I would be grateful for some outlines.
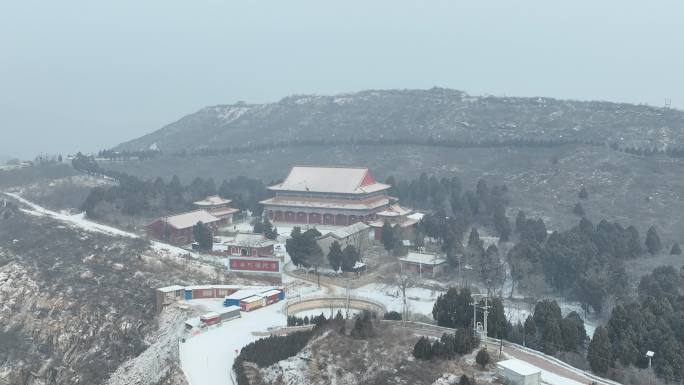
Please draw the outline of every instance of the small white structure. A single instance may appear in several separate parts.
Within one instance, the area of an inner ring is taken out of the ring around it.
[[[407,255],[399,258],[400,264],[402,271],[410,274],[413,273],[418,274],[420,278],[425,274],[433,277],[443,271],[444,267],[447,262],[445,258],[432,254],[409,251]]]
[[[516,359],[509,359],[497,363],[497,374],[502,380],[504,384],[511,385],[540,385],[541,377],[541,369],[526,362]]]

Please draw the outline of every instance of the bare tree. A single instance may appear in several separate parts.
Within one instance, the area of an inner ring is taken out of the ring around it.
[[[359,255],[359,258],[362,262],[364,259],[364,255],[369,243],[369,234],[365,231],[360,231],[356,233],[349,236],[347,240],[346,244],[354,246],[357,251]]]
[[[393,282],[394,287],[397,288],[402,298],[402,323],[405,323],[409,316],[409,306],[407,300],[407,290],[415,285],[415,281],[413,277],[402,271],[394,275]]]

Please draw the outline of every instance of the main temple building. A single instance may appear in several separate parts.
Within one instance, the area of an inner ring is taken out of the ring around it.
[[[349,167],[332,167],[294,166],[283,182],[269,187],[275,196],[261,202],[269,219],[274,222],[333,225],[344,226],[359,222],[370,222],[378,219],[377,214],[386,210],[394,201],[386,192],[391,186],[376,181],[367,168]]]

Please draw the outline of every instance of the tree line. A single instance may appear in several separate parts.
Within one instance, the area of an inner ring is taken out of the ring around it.
[[[655,227],[650,227],[644,240],[634,226],[623,227],[622,225],[604,220],[595,225],[586,218],[582,218],[577,225],[568,230],[554,232],[547,237],[545,227],[541,221],[527,218],[521,211],[516,219],[516,231],[520,236],[520,240],[507,254],[514,286],[520,290],[532,293],[539,293],[546,284],[562,295],[578,300],[599,314],[603,310],[608,298],[623,298],[627,292],[628,280],[624,262],[643,255],[645,251],[655,254],[661,251],[662,245]]]
[[[484,299],[477,301],[477,307],[475,323],[484,324],[484,307],[488,305],[487,335],[494,338],[503,339],[539,350],[551,355],[555,355],[559,352],[583,352],[587,341],[587,336],[584,326],[584,321],[578,313],[572,311],[564,317],[558,304],[552,300],[545,300],[538,302],[535,306],[533,314],[527,317],[524,322],[511,323],[505,312],[502,299],[498,297],[490,297],[485,303]],[[444,293],[439,295],[433,307],[433,317],[439,326],[452,328],[473,334],[473,298],[469,288],[450,288]]]
[[[292,229],[289,239],[286,240],[286,250],[290,256],[293,264],[297,266],[308,268],[313,267],[317,269],[322,267],[328,264],[334,271],[353,272],[357,262],[359,262],[361,257],[358,249],[353,245],[346,245],[343,249],[338,241],[333,241],[326,256],[323,251],[317,243],[318,238],[322,235],[315,227],[302,232],[301,227],[297,226]]]
[[[458,328],[452,333],[444,333],[441,338],[432,342],[426,337],[422,337],[418,340],[413,349],[413,354],[416,358],[425,360],[436,359],[452,360],[459,356],[470,354],[473,350],[479,346],[480,340],[474,334],[471,328]]]
[[[273,335],[253,342],[243,347],[233,364],[233,369],[236,374],[236,379],[239,385],[250,385],[249,377],[244,373],[243,362],[250,362],[255,364],[262,368],[267,367],[280,361],[296,355],[301,351],[312,338],[317,334],[316,330],[295,332],[284,336],[279,336]]]
[[[218,195],[223,198],[232,200],[231,206],[243,210],[250,210],[258,215],[262,209],[259,201],[268,197],[268,193],[264,184],[259,180],[241,176],[225,180],[217,187],[216,183],[213,178],[195,178],[187,185],[183,185],[178,177],[174,176],[167,184],[162,177],[148,180],[143,180],[125,173],[102,169],[92,158],[83,156],[74,158],[72,164],[77,170],[100,176],[112,178],[118,181],[116,185],[109,187],[97,187],[92,189],[81,207],[90,218],[103,218],[112,212],[120,213],[130,216],[147,218],[161,216],[193,209],[192,202],[202,199],[210,195]]]
[[[611,143],[610,148],[616,151],[618,151],[644,157],[652,156],[661,155],[667,156],[673,158],[684,158],[684,147],[668,147],[664,149],[659,149],[655,147],[647,147],[625,146],[621,146],[617,143]]]
[[[117,151],[109,149],[101,150],[97,153],[97,158],[112,160],[124,161],[135,160],[147,160],[156,158],[161,156],[164,154],[159,150],[127,150]]]
[[[510,202],[507,185],[490,185],[483,179],[478,180],[474,189],[470,190],[465,189],[461,181],[457,176],[439,179],[435,176],[422,173],[417,179],[397,181],[392,175],[385,181],[392,186],[388,193],[398,198],[403,204],[428,211],[416,228],[415,244],[421,247],[423,237],[427,236],[437,240],[442,244],[442,250],[446,255],[451,266],[456,267],[462,262],[460,258],[464,256],[468,250],[464,248],[463,241],[469,229],[476,224],[492,227],[503,242],[507,241],[512,233],[512,227],[506,213],[506,208]],[[478,257],[483,257],[486,252],[482,250],[474,250]],[[400,245],[391,243],[384,248],[391,250]],[[388,229],[383,229],[383,243],[386,233],[391,236]]]
[[[564,139],[557,139],[516,138],[512,139],[499,138],[476,140],[465,140],[453,138],[436,138],[432,136],[424,138],[410,138],[406,137],[392,138],[355,138],[333,139],[329,138],[274,141],[269,143],[250,144],[208,148],[202,148],[189,151],[183,150],[172,152],[171,156],[184,157],[192,156],[196,157],[243,153],[258,151],[268,151],[291,147],[312,147],[323,146],[327,147],[345,145],[360,145],[403,146],[410,145],[455,148],[493,148],[514,147],[547,148],[575,144],[580,144],[596,146],[603,146],[604,143],[590,140],[562,138]]]
[[[588,350],[588,359],[592,369],[596,373],[613,377],[618,376],[624,367],[634,366],[647,369],[649,362],[646,352],[653,351],[652,365],[655,372],[661,379],[677,383],[684,380],[684,268],[678,270],[671,266],[662,266],[656,268],[649,274],[642,277],[639,283],[637,300],[626,304],[617,305],[613,310],[607,324],[596,329]]]

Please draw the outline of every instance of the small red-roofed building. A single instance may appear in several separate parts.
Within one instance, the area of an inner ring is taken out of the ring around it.
[[[222,198],[216,194],[212,196],[208,196],[200,201],[193,202],[193,204],[196,208],[208,211],[212,215],[220,219],[220,225],[222,226],[234,223],[233,222],[233,215],[239,210],[234,208],[230,207],[231,200]]]

